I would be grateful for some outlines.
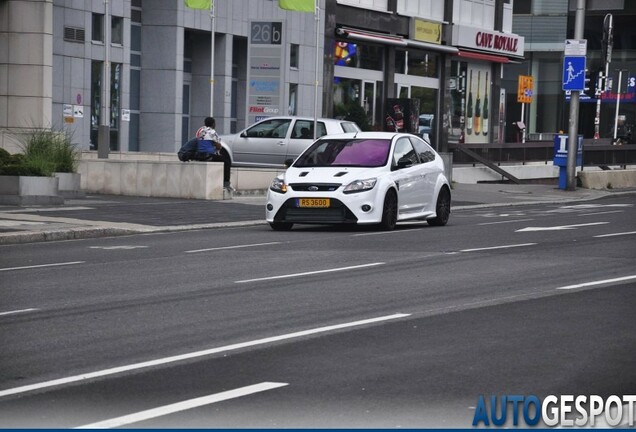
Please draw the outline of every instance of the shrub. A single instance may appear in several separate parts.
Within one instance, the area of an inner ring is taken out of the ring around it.
[[[0,152],[0,174],[9,175],[51,176],[56,172],[76,172],[80,154],[78,149],[71,141],[71,134],[66,131],[51,129],[33,128],[26,133],[21,133],[17,137],[21,147],[23,154],[6,155]]]
[[[24,154],[28,165],[39,167],[44,171],[57,172],[75,172],[79,158],[79,153],[76,147],[72,143],[70,134],[64,131],[60,131],[44,129],[33,129],[25,138],[23,148]]]
[[[362,106],[354,102],[346,104],[340,104],[335,107],[335,113],[336,118],[340,118],[355,122],[360,127],[362,131],[371,131],[371,125],[364,109]]]
[[[11,159],[11,155],[6,149],[2,148],[0,148],[0,167],[9,163]]]

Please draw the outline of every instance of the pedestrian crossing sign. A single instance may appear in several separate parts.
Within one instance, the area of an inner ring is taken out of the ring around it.
[[[564,56],[562,87],[563,90],[578,91],[584,91],[585,85],[586,56]]]

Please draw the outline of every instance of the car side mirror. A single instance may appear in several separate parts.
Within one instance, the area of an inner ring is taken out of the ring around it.
[[[294,160],[295,159],[289,158],[284,161],[284,164],[287,169],[288,168],[293,164]]]
[[[246,138],[247,137],[247,133],[244,131],[243,130],[240,134],[241,139],[242,138]]]

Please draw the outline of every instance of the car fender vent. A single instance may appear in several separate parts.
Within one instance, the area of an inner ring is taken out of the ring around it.
[[[306,171],[301,173],[300,172],[299,177],[304,177],[310,172]]]
[[[338,173],[333,176],[335,177],[340,177],[345,175],[349,173],[346,171],[341,171],[343,172],[338,172]]]

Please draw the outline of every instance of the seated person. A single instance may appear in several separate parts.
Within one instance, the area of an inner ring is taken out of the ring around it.
[[[229,157],[222,149],[220,137],[215,130],[215,119],[211,117],[206,117],[204,121],[204,126],[198,129],[196,136],[198,139],[197,160],[204,161],[218,161],[224,163],[224,189],[233,190],[230,182],[231,172],[231,162]]]

